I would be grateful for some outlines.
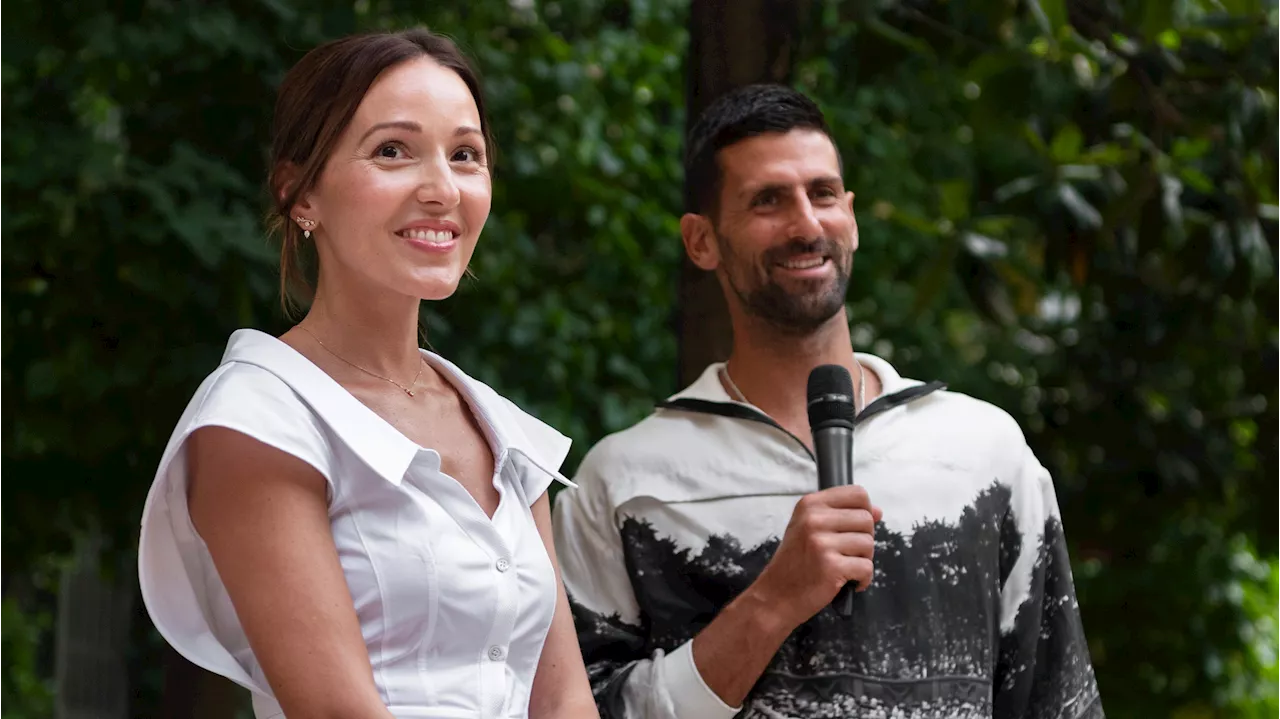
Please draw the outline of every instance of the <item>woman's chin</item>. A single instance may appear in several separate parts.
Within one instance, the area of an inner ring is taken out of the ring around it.
[[[452,296],[456,291],[460,283],[463,273],[462,271],[436,271],[428,273],[424,273],[411,279],[412,294],[422,300],[429,301],[443,300]]]

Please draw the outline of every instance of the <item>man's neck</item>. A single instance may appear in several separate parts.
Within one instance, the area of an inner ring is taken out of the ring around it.
[[[735,322],[735,336],[733,350],[727,364],[728,385],[725,390],[733,397],[735,387],[746,399],[808,445],[812,446],[806,406],[807,383],[810,372],[820,365],[833,364],[845,367],[850,373],[857,395],[860,372],[865,372],[865,397],[854,398],[860,408],[880,394],[880,382],[874,373],[859,366],[854,357],[846,314],[842,311],[815,331],[806,335],[787,334],[758,322]]]

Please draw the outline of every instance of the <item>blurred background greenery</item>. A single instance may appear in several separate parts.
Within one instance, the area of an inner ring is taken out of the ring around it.
[[[245,717],[243,699],[178,659],[156,636],[139,603],[132,567],[142,500],[172,424],[236,327],[285,328],[275,295],[275,250],[262,234],[265,142],[275,87],[286,69],[315,43],[358,30],[422,23],[456,37],[485,75],[499,147],[494,206],[468,281],[455,297],[424,310],[431,346],[576,439],[570,471],[592,442],[645,416],[655,400],[678,389],[679,334],[681,166],[690,40],[689,2],[675,0],[480,0],[422,3],[393,0],[140,0],[4,3],[3,9],[3,557],[2,717]],[[1010,410],[1055,478],[1074,561],[1080,604],[1109,717],[1275,717],[1277,713],[1277,13],[1275,0],[795,0],[785,47],[788,79],[820,100],[836,128],[863,235],[849,298],[854,342],[920,379],[939,379]],[[739,0],[733,12],[751,13],[771,3]]]

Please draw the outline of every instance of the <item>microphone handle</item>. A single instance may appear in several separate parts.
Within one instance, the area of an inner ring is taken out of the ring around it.
[[[854,595],[857,587],[857,581],[851,581],[841,588],[832,602],[832,606],[839,616],[843,618],[849,618],[852,616]]]
[[[819,480],[819,487],[823,490],[838,486],[853,484],[852,452],[853,448],[853,433],[852,428],[837,426],[820,428],[813,433]],[[832,603],[833,608],[840,617],[849,618],[852,614],[854,594],[857,588],[857,581],[846,583],[837,594]]]

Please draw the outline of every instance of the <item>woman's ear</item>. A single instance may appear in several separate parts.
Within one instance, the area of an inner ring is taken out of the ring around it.
[[[301,179],[301,171],[294,163],[283,163],[277,173],[273,189],[277,203],[283,203],[287,201],[295,186]],[[305,192],[295,198],[293,203],[289,208],[289,216],[293,221],[298,222],[300,218],[304,218],[315,224],[319,224],[320,220],[310,192]]]
[[[715,237],[715,232],[708,218],[700,214],[688,213],[682,216],[680,220],[681,235],[686,252],[693,264],[701,269],[708,271],[714,271],[720,265],[719,247]]]

